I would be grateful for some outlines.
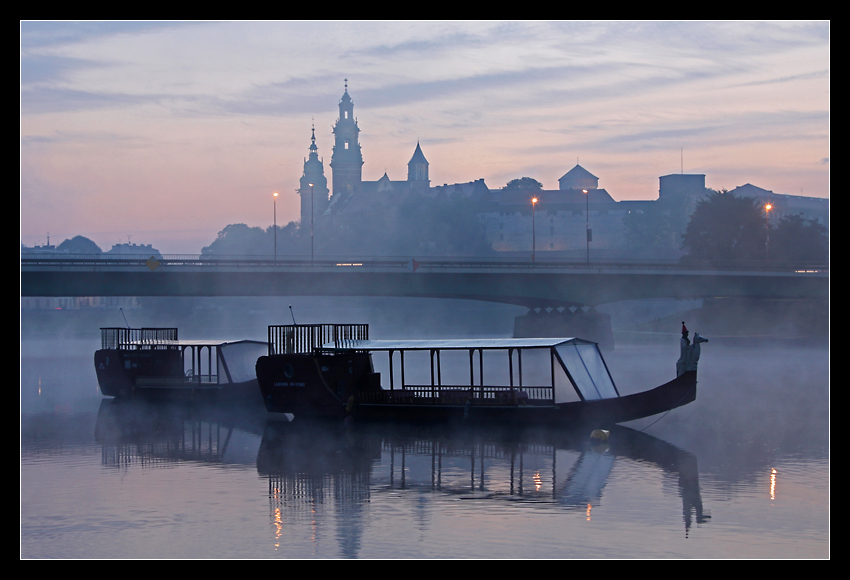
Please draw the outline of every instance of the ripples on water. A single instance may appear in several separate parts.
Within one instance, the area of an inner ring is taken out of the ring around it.
[[[21,556],[27,558],[823,558],[829,556],[828,353],[825,349],[731,349],[718,346],[704,349],[696,403],[674,411],[642,432],[657,416],[614,431],[608,445],[594,447],[585,433],[478,431],[325,426],[268,421],[262,411],[226,412],[112,404],[97,395],[90,354],[70,355],[59,368],[25,355],[22,359],[21,488]],[[632,392],[668,380],[676,354],[656,347],[623,347],[605,357],[622,392]]]

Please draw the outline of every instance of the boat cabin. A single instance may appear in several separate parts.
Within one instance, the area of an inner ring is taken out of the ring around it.
[[[249,383],[256,380],[255,365],[257,358],[265,354],[268,348],[267,343],[253,340],[179,340],[177,328],[101,328],[101,349],[95,353],[95,365],[103,394],[109,396],[120,396],[136,389],[181,389],[218,388]]]
[[[402,393],[417,399],[447,400],[452,398],[471,399],[473,403],[556,404],[575,401],[577,395],[581,402],[619,397],[618,391],[596,343],[576,338],[514,338],[508,339],[380,340],[351,341],[342,348],[329,343],[318,350],[326,354],[342,354],[350,350],[367,352],[373,355],[373,365],[378,353],[386,356],[389,396],[397,399]],[[363,394],[362,401],[379,402],[381,394]],[[422,356],[427,366],[423,374]],[[446,366],[451,366],[450,373],[446,373]]]
[[[593,401],[620,397],[597,343],[577,338],[528,338],[417,340],[368,340],[368,325],[287,325],[269,327],[269,354],[312,355],[321,369],[321,379],[343,401],[353,395],[358,404],[405,404],[538,405],[548,406],[577,401]],[[283,370],[291,387],[301,383],[296,375],[303,375],[295,358],[290,358],[291,365]],[[346,367],[351,377],[337,378],[336,366]],[[334,387],[344,381],[347,387]]]

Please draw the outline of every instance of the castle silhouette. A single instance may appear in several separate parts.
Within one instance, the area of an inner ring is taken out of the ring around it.
[[[346,80],[344,92],[338,104],[339,114],[333,127],[334,141],[330,166],[332,174],[331,189],[325,176],[323,160],[319,158],[314,128],[298,191],[301,198],[301,225],[343,226],[352,220],[381,222],[391,218],[392,212],[402,200],[415,196],[426,199],[444,192],[471,198],[479,209],[477,223],[468,225],[479,229],[494,250],[501,253],[529,253],[535,243],[537,252],[576,257],[588,249],[596,256],[616,256],[636,253],[625,236],[624,217],[631,212],[644,212],[660,201],[678,200],[691,211],[707,191],[703,174],[672,174],[659,177],[658,199],[615,201],[606,190],[599,187],[599,178],[577,163],[558,180],[558,190],[490,189],[481,178],[469,182],[432,186],[429,175],[430,166],[418,141],[409,162],[406,180],[391,180],[386,172],[377,181],[363,181],[362,176],[363,159],[359,138],[360,132]],[[751,197],[773,204],[775,219],[786,213],[801,213],[809,219],[818,219],[828,227],[828,199],[778,194],[749,184],[730,190],[737,195]],[[682,254],[677,234],[667,244],[671,258]],[[530,201],[533,196],[539,200],[533,207]]]

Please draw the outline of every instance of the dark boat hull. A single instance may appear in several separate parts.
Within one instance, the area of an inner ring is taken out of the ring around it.
[[[154,364],[147,366],[144,376],[140,376],[134,352],[111,349],[102,349],[95,352],[94,361],[99,387],[104,396],[120,399],[141,399],[170,401],[227,402],[241,402],[262,404],[257,379],[237,383],[215,384],[198,383],[186,379],[182,373],[182,364],[177,367],[167,351],[162,351],[154,355]]]
[[[544,401],[530,401],[526,404],[498,404],[494,400],[460,399],[451,404],[436,399],[412,397],[406,400],[402,396],[410,391],[391,391],[376,389],[358,369],[364,369],[366,355],[352,354],[343,366],[331,363],[333,358],[302,354],[259,357],[256,368],[259,386],[267,411],[274,413],[292,413],[297,418],[353,419],[359,421],[386,421],[417,423],[462,421],[476,423],[533,425],[538,424],[567,426],[589,424],[602,427],[658,414],[694,401],[696,396],[696,371],[687,372],[667,383],[651,390],[617,398],[547,405]],[[363,377],[359,380],[342,380],[344,376]]]
[[[527,425],[576,426],[589,424],[599,428],[654,415],[693,402],[696,397],[696,372],[688,372],[670,382],[651,390],[622,397],[596,401],[576,402],[557,405],[469,405],[409,404],[359,404],[354,406],[350,415],[359,420],[388,420],[406,422],[459,421],[478,423]]]

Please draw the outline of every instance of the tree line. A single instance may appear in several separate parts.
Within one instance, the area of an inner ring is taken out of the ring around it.
[[[203,248],[200,254],[210,257],[221,255],[306,256],[313,251],[317,255],[371,255],[404,256],[447,255],[486,256],[494,253],[480,226],[478,202],[474,198],[441,190],[432,196],[413,195],[401,196],[397,203],[370,214],[339,222],[329,215],[315,222],[312,229],[294,221],[283,226],[262,228],[239,223],[225,226],[210,245]],[[785,215],[777,219],[769,217],[763,205],[755,199],[736,196],[726,191],[707,190],[707,194],[699,201],[683,196],[654,202],[641,212],[631,212],[624,217],[625,235],[633,248],[668,248],[674,245],[685,251],[682,262],[717,264],[738,261],[812,262],[827,263],[829,256],[829,237],[827,228],[818,221],[798,215]],[[78,252],[101,253],[100,248],[88,238],[77,236],[60,244],[57,249]],[[506,189],[542,190],[540,181],[524,177],[507,182]]]
[[[682,262],[717,264],[736,261],[814,262],[827,263],[829,256],[829,237],[827,228],[817,220],[805,218],[801,215],[785,215],[777,219],[769,217],[758,200],[737,196],[724,190],[718,191],[708,190],[704,198],[696,201],[685,196],[655,201],[644,213],[632,212],[623,218],[627,238],[633,247],[652,248],[670,247],[673,243],[685,252]],[[342,226],[326,219],[316,224],[315,251],[327,254],[392,255],[486,255],[494,253],[479,226],[479,212],[475,199],[442,192],[432,197],[413,195],[405,197],[396,205],[359,220],[347,220]],[[233,224],[222,230],[214,243],[203,249],[203,254],[273,254],[273,229],[250,228],[243,224]],[[310,232],[294,221],[278,230],[278,254],[309,254]],[[535,179],[524,177],[507,182],[506,189],[540,190],[543,186]]]

